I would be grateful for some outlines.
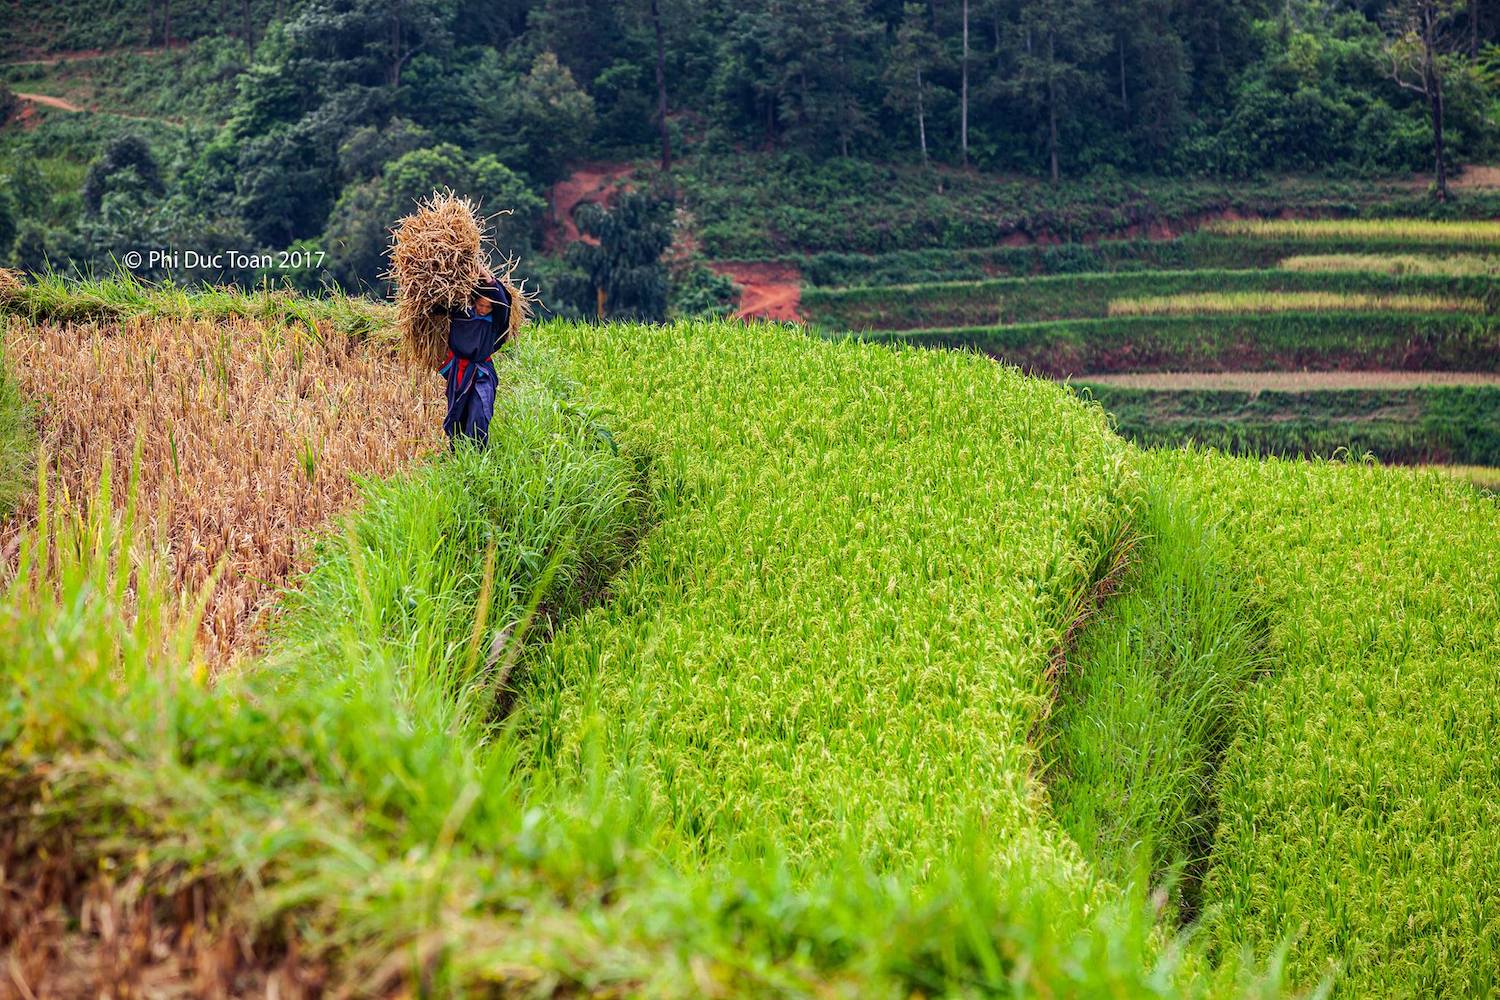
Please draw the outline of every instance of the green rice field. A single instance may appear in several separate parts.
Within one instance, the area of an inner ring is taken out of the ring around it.
[[[365,481],[354,509],[310,538],[304,567],[276,600],[263,648],[229,673],[207,672],[195,645],[198,594],[174,592],[128,468],[107,473],[91,500],[51,490],[46,462],[25,489],[44,499],[0,581],[0,804],[9,820],[7,875],[19,886],[104,872],[111,891],[162,901],[147,921],[245,941],[247,979],[315,967],[327,988],[350,993],[643,995],[1268,997],[1330,988],[1334,995],[1483,994],[1500,986],[1488,931],[1499,918],[1497,856],[1487,848],[1500,791],[1487,747],[1500,707],[1500,506],[1454,477],[1360,462],[1239,458],[1201,449],[1140,450],[1116,434],[1104,407],[972,352],[934,351],[716,321],[662,325],[544,324],[505,356],[504,392],[488,452],[435,453],[396,475]],[[78,294],[133,304],[125,325],[198,301],[94,285]],[[16,449],[49,418],[0,395],[0,434]],[[8,298],[15,324],[50,323],[30,293]],[[344,313],[308,311],[331,330]],[[352,349],[389,352],[378,336]]]

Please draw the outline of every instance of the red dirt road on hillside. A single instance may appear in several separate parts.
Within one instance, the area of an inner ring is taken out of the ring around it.
[[[581,234],[577,227],[573,214],[578,205],[588,202],[608,205],[618,183],[633,174],[634,167],[627,164],[594,164],[581,166],[567,178],[556,183],[551,192],[551,213],[544,246],[550,251],[557,251],[565,244],[578,241],[597,242],[592,238]]]
[[[715,271],[728,277],[742,287],[737,319],[757,318],[801,323],[800,306],[801,275],[792,265],[768,262],[713,262],[709,266]]]

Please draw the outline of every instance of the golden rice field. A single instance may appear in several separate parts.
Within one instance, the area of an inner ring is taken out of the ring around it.
[[[1393,275],[1476,276],[1500,277],[1500,256],[1466,255],[1441,256],[1422,254],[1313,254],[1288,257],[1278,264],[1281,270],[1316,273],[1376,273]]]
[[[1500,245],[1500,222],[1487,220],[1471,221],[1445,221],[1409,218],[1392,219],[1243,220],[1225,220],[1210,222],[1201,231],[1223,235],[1264,239],[1333,239],[1370,241],[1429,242],[1450,245],[1455,244]]]
[[[5,337],[7,367],[25,395],[36,402],[51,493],[75,498],[91,496],[106,458],[122,478],[140,448],[139,503],[150,515],[157,538],[170,548],[173,582],[179,591],[204,587],[218,568],[219,582],[209,599],[202,627],[205,653],[219,664],[253,647],[254,616],[294,569],[299,540],[355,499],[354,475],[387,476],[441,443],[441,399],[431,373],[402,366],[389,351],[330,331],[317,339],[295,327],[279,328],[245,318],[193,319],[137,318],[96,323],[31,323],[11,317]],[[23,502],[22,515],[35,512],[35,496]]]
[[[1417,295],[1322,292],[1254,292],[1198,293],[1118,299],[1109,302],[1109,316],[1240,314],[1292,312],[1468,312],[1481,313],[1485,311],[1484,302],[1473,298]]]

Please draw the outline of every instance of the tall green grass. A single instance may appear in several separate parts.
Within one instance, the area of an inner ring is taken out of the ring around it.
[[[0,522],[8,517],[14,509],[19,498],[30,484],[32,463],[35,455],[35,437],[33,417],[30,406],[22,396],[18,387],[8,373],[5,360],[4,343],[0,340]]]
[[[53,273],[40,274],[0,301],[0,310],[36,322],[80,322],[142,318],[165,318],[215,320],[239,318],[280,326],[295,326],[317,334],[322,326],[353,337],[389,336],[394,344],[393,314],[385,305],[337,294],[312,299],[287,289],[241,289],[237,287],[188,287],[144,282],[122,272],[107,277],[76,277]]]
[[[1217,770],[1225,745],[1241,725],[1240,703],[1250,685],[1273,667],[1265,609],[1255,606],[1253,582],[1243,578],[1211,512],[1191,511],[1159,484],[1152,484],[1139,524],[1143,535],[1121,589],[1064,659],[1056,709],[1049,720],[1044,752],[1052,806],[1060,822],[1100,870],[1122,884],[1141,878],[1151,885],[1168,884],[1183,919],[1198,914],[1202,883],[1217,821]]]
[[[1220,945],[1263,947],[1295,932],[1288,965],[1299,982],[1336,970],[1339,996],[1488,996],[1500,989],[1495,931],[1500,909],[1492,887],[1500,883],[1500,856],[1493,848],[1500,788],[1493,743],[1500,716],[1500,506],[1439,472],[1397,473],[1362,465],[1240,460],[1188,452],[1161,451],[1151,456],[1149,475],[1201,517],[1219,519],[1238,574],[1272,613],[1271,641],[1278,665],[1273,678],[1254,687],[1219,775],[1219,826],[1204,895]]]
[[[364,483],[360,513],[345,528],[317,541],[312,569],[285,595],[282,612],[272,624],[271,659],[344,669],[346,654],[401,664],[396,680],[403,690],[437,684],[452,700],[453,725],[471,732],[511,697],[506,672],[531,629],[543,636],[598,598],[648,521],[639,479],[649,456],[622,456],[605,425],[575,402],[576,392],[555,374],[556,360],[527,337],[504,372],[494,424],[495,446],[481,451],[465,446],[391,480]],[[410,698],[425,704],[444,704],[441,696]]]

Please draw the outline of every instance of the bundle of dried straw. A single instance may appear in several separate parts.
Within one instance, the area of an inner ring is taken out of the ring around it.
[[[440,190],[418,203],[417,211],[401,219],[391,231],[390,267],[385,275],[396,287],[397,320],[406,353],[416,362],[437,364],[447,347],[448,311],[465,306],[480,277],[494,275],[512,297],[508,334],[513,336],[527,316],[528,296],[510,279],[516,262],[509,258],[498,271],[490,266],[490,238],[473,202],[448,190]]]
[[[17,272],[4,268],[0,268],[0,300],[8,298],[22,290],[24,282]]]

